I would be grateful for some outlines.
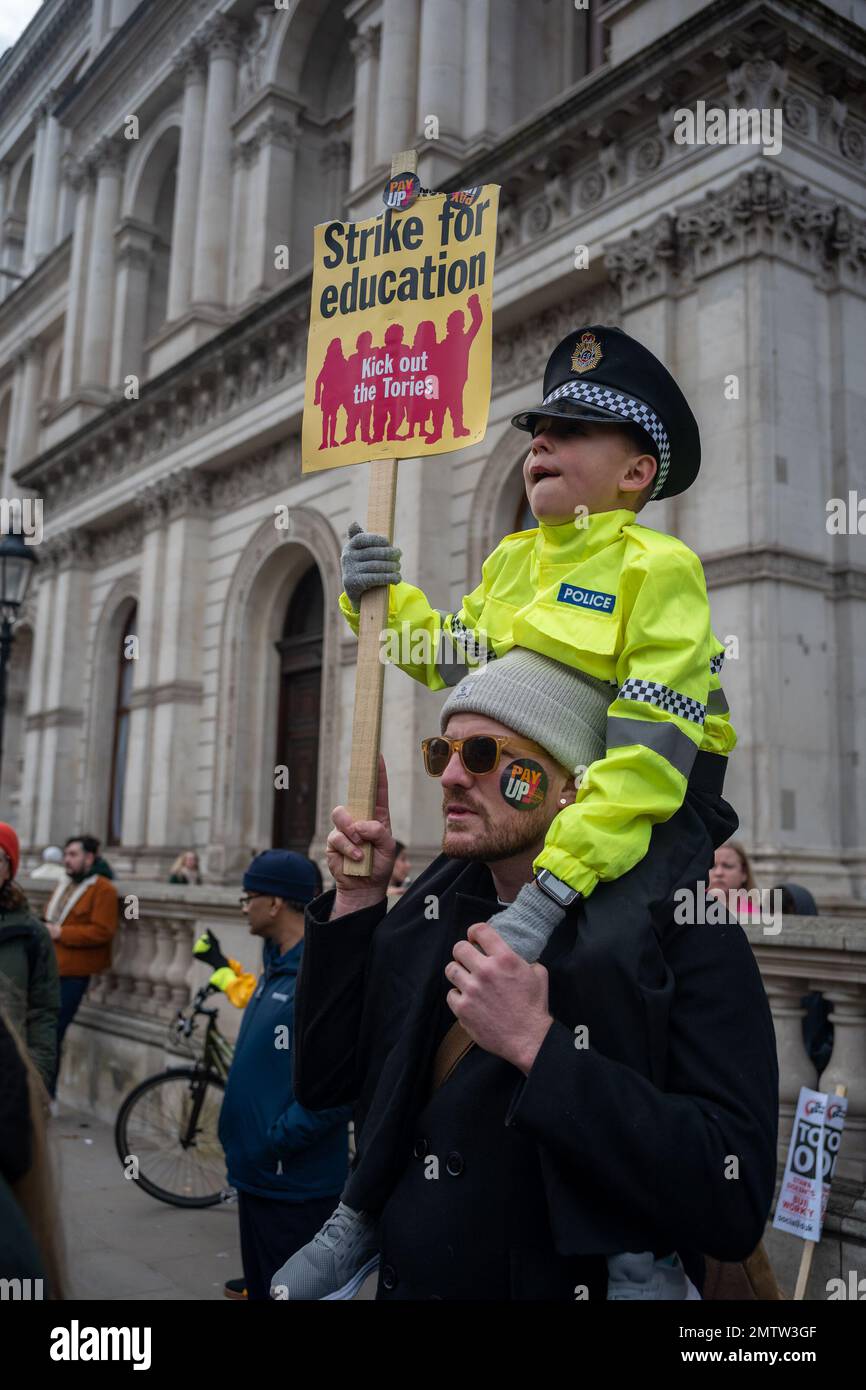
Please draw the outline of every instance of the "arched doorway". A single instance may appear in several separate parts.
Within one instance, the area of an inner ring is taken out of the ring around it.
[[[275,780],[272,838],[272,846],[307,853],[316,831],[317,787],[324,618],[324,595],[319,570],[314,564],[298,582],[287,607],[280,638],[275,643],[280,663],[276,765],[288,770],[288,787],[283,786],[279,775]]]

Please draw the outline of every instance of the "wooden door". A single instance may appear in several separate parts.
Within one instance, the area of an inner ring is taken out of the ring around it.
[[[288,771],[288,788],[274,790],[272,845],[306,854],[315,833],[317,802],[317,783],[324,610],[324,598],[318,570],[314,565],[300,581],[288,605],[281,638],[275,645],[280,657],[280,687],[275,765]]]

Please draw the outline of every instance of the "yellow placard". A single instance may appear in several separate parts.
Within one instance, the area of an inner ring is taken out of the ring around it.
[[[311,472],[375,458],[421,457],[466,447],[482,439],[486,430],[490,395],[492,339],[492,292],[499,186],[487,185],[458,193],[421,195],[406,211],[386,207],[381,215],[356,223],[334,221],[315,227],[314,266],[302,438],[302,471]]]

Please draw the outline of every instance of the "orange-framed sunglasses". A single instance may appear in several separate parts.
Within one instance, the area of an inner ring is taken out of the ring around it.
[[[459,755],[463,768],[471,775],[480,776],[494,772],[499,765],[504,747],[508,744],[515,752],[515,756],[538,756],[535,750],[519,750],[512,735],[500,736],[475,734],[462,738],[450,738],[441,735],[425,738],[421,743],[426,773],[433,777],[441,777],[455,752]]]

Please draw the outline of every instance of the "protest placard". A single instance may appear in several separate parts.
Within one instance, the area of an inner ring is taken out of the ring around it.
[[[472,445],[485,436],[490,398],[492,289],[499,188],[486,185],[452,194],[423,194],[404,211],[387,206],[382,214],[357,223],[333,221],[315,228],[314,267],[302,441],[302,469],[306,473],[381,457],[421,457]]]
[[[773,1222],[775,1228],[787,1231],[814,1245],[820,1238],[848,1104],[843,1087],[838,1087],[835,1096],[801,1087],[783,1178]],[[811,1260],[811,1251],[802,1259],[795,1298],[802,1298]]]
[[[446,193],[424,192],[418,179],[416,151],[405,151],[392,157],[391,176],[383,193],[384,213],[357,223],[335,220],[316,227],[302,438],[302,472],[313,472],[370,460],[370,483],[366,530],[393,538],[397,458],[427,456],[466,447],[484,438],[489,410],[492,346],[492,290],[499,188],[492,184]],[[370,819],[375,811],[384,670],[380,657],[380,636],[387,623],[388,589],[384,585],[361,596],[352,741],[347,806],[355,819]],[[344,872],[357,876],[370,874],[372,849],[365,844],[361,860],[344,859]]]

